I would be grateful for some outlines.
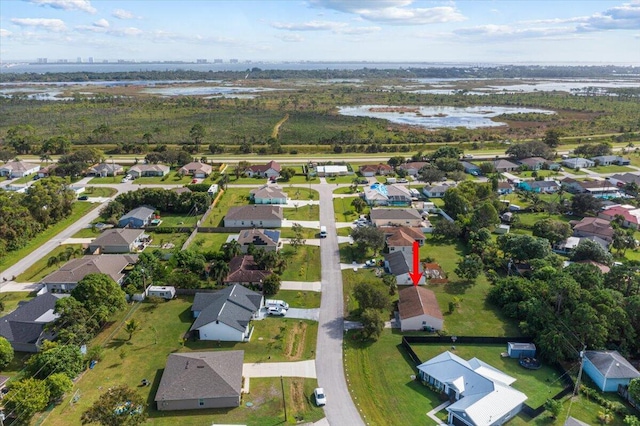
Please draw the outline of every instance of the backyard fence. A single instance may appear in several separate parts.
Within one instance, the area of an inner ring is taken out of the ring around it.
[[[533,339],[529,337],[499,337],[477,336],[402,336],[401,345],[406,351],[409,356],[416,366],[422,364],[421,360],[417,355],[410,344],[452,344],[452,345],[465,343],[472,344],[505,344],[509,342],[524,343],[529,343]],[[551,398],[555,400],[560,400],[573,391],[575,383],[563,367],[558,363],[550,365],[559,373],[559,378],[564,386],[562,390]],[[531,407],[525,403],[522,407],[522,412],[531,418],[534,418],[542,414],[545,410],[544,404],[535,408]]]

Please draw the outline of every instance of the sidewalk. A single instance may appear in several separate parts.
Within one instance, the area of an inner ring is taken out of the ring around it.
[[[443,422],[434,414],[442,410],[451,404],[451,402],[447,401],[427,413],[427,416],[431,419],[438,425],[445,425],[447,424]]]

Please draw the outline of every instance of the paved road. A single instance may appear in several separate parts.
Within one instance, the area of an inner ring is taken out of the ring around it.
[[[336,402],[327,404],[324,408],[327,419],[330,425],[335,426],[347,425],[352,426],[364,425],[348,391],[343,368],[343,352],[342,348],[344,328],[343,309],[343,289],[335,221],[332,197],[333,185],[314,185],[320,195],[320,222],[327,227],[328,236],[321,242],[322,282],[322,294],[316,354],[316,368],[319,386],[325,389],[328,400]]]

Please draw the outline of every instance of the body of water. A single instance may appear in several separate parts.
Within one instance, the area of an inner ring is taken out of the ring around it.
[[[369,117],[387,120],[393,123],[430,128],[451,128],[462,127],[472,129],[486,127],[496,127],[506,125],[506,123],[493,121],[490,119],[502,114],[527,113],[556,114],[554,111],[541,109],[491,106],[458,107],[436,106],[418,106],[361,105],[363,106],[345,106],[339,107],[339,113],[346,116]]]

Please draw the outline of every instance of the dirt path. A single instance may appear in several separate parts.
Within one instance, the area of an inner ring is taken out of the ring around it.
[[[279,134],[279,132],[281,125],[285,123],[289,118],[289,114],[287,113],[274,127],[273,131],[271,136],[275,139],[277,139]]]

